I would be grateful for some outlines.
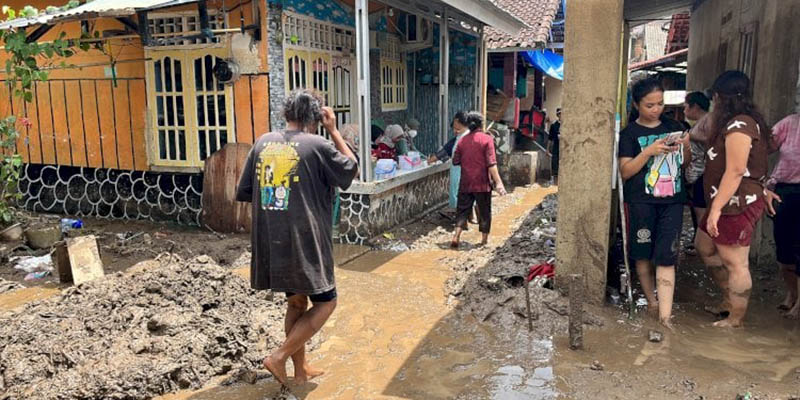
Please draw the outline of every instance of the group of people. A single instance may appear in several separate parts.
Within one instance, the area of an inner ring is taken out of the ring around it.
[[[749,77],[740,71],[728,71],[718,76],[711,89],[711,100],[700,91],[687,94],[684,110],[686,118],[695,123],[688,132],[679,122],[664,117],[664,89],[657,79],[649,78],[636,82],[632,88],[633,110],[629,125],[621,132],[618,152],[620,173],[623,179],[629,250],[651,313],[657,314],[661,323],[670,327],[675,286],[675,267],[678,257],[684,206],[690,203],[695,229],[694,246],[723,294],[721,304],[705,308],[718,318],[714,325],[720,327],[740,327],[747,311],[752,285],[748,261],[751,241],[755,227],[765,211],[773,218],[778,258],[787,288],[787,297],[780,306],[789,317],[800,318],[800,303],[798,299],[800,268],[800,113],[787,117],[770,130],[754,101]],[[768,166],[768,155],[779,150],[779,162],[770,174]]]

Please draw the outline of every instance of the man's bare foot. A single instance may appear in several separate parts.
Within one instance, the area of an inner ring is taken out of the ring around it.
[[[307,363],[300,369],[295,371],[295,377],[294,379],[297,384],[302,384],[310,380],[320,376],[324,375],[325,371],[314,368]]]
[[[659,322],[660,322],[662,326],[663,326],[674,333],[675,329],[672,323],[670,318],[665,319],[661,318],[660,318]]]
[[[797,299],[792,298],[791,294],[787,294],[786,298],[784,299],[782,303],[777,306],[778,310],[785,311],[792,309],[792,307],[795,303]]]
[[[287,383],[288,379],[286,371],[285,362],[282,363],[276,360],[270,355],[263,360],[263,365],[275,378],[278,382],[284,385]]]
[[[714,327],[723,328],[738,328],[743,326],[743,324],[741,320],[735,320],[731,318],[726,318],[726,319],[719,321],[715,322],[713,325]]]
[[[457,249],[459,246],[459,242],[457,241],[451,241],[450,246],[450,248],[455,249]]]
[[[784,314],[784,317],[788,319],[793,319],[795,320],[800,319],[800,302],[799,300],[792,309],[788,311]]]

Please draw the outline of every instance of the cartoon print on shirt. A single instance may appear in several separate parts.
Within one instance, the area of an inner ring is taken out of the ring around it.
[[[683,145],[681,145],[679,150],[670,153],[652,157],[648,162],[647,167],[649,171],[645,178],[645,192],[656,197],[671,197],[682,192],[680,173],[680,168],[683,162]],[[670,134],[665,132],[664,134],[639,137],[638,140],[641,148],[643,149],[659,139],[665,138]]]
[[[295,149],[297,143],[268,143],[259,154],[256,167],[258,178],[261,201],[260,205],[262,209],[284,211],[288,209],[292,182],[299,182],[299,177],[295,175],[299,156]]]

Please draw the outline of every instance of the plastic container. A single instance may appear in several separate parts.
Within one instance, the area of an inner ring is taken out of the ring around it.
[[[412,151],[407,153],[409,154],[398,156],[399,165],[399,169],[404,171],[413,170],[418,168],[422,166],[422,162],[420,152]]]
[[[377,180],[387,179],[396,176],[397,166],[395,161],[390,159],[379,159],[376,164],[374,172],[375,178]]]

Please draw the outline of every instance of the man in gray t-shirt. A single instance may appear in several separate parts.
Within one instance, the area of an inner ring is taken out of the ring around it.
[[[290,93],[284,104],[284,115],[287,121],[287,129],[283,132],[273,132],[262,135],[253,146],[247,159],[237,190],[237,200],[252,203],[252,238],[251,285],[254,289],[286,292],[288,307],[286,317],[286,342],[264,360],[264,366],[283,384],[287,380],[285,364],[290,356],[295,366],[295,381],[300,383],[323,373],[310,367],[305,361],[305,343],[324,325],[336,306],[332,233],[332,205],[335,186],[346,190],[357,174],[356,158],[336,128],[336,118],[331,108],[323,107],[323,99],[312,91],[300,90]],[[332,142],[311,132],[316,132],[320,121],[330,134]],[[309,298],[314,305],[308,310]]]

